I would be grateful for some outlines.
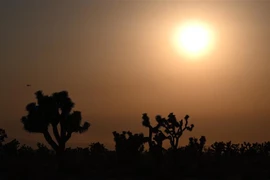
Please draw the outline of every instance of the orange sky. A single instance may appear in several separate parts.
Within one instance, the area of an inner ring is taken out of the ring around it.
[[[270,75],[270,20],[270,3],[264,2],[244,2],[206,1],[202,3],[183,1],[84,1],[60,3],[45,1],[41,2],[16,0],[0,2],[0,81],[2,85],[0,89],[1,98],[0,127],[5,128],[10,137],[19,139],[23,143],[34,144],[39,141],[44,141],[42,136],[25,132],[20,121],[21,116],[26,114],[25,105],[35,100],[34,92],[42,89],[46,95],[58,91],[67,90],[76,105],[75,109],[81,111],[85,120],[89,121],[92,125],[87,133],[73,136],[68,145],[81,145],[85,146],[95,141],[100,141],[109,147],[113,147],[113,140],[112,131],[130,130],[134,132],[146,132],[141,123],[141,116],[145,111],[152,119],[158,114],[166,116],[173,111],[179,119],[190,114],[190,122],[195,124],[194,132],[187,132],[180,143],[186,144],[188,137],[205,135],[208,143],[231,140],[235,142],[250,141],[268,141],[270,137],[269,129]],[[189,61],[175,51],[170,41],[174,28],[190,19],[197,19],[209,24],[214,29],[216,36],[215,48],[210,54],[195,61]],[[33,85],[29,88],[25,87],[28,83]]]

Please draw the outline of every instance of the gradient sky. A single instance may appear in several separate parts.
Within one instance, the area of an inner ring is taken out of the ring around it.
[[[75,110],[81,110],[84,120],[89,121],[92,125],[87,133],[73,136],[67,146],[79,145],[84,146],[96,141],[100,141],[110,148],[114,146],[112,131],[130,130],[134,132],[148,132],[141,124],[142,113],[147,112],[154,122],[155,115],[159,114],[166,117],[170,112],[174,112],[179,119],[189,114],[191,123],[196,124],[193,132],[186,132],[179,144],[185,144],[190,136],[198,137],[202,135],[206,136],[208,144],[217,141],[227,141],[240,142],[245,141],[258,142],[270,140],[270,112],[269,108],[270,96],[270,50],[270,2],[262,1],[177,1],[166,0],[158,1],[66,1],[62,3],[54,1],[34,1],[7,0],[0,2],[0,108],[0,127],[5,128],[10,138],[17,138],[21,143],[34,144],[39,141],[44,142],[42,135],[24,132],[20,118],[26,114],[25,107],[28,103],[35,101],[34,93],[38,90],[42,90],[46,94],[51,94],[58,91],[67,90],[75,104]],[[215,47],[209,54],[194,61],[190,61],[184,56],[176,52],[170,41],[174,29],[189,19],[196,19],[208,24],[215,33]],[[32,84],[31,88],[25,85]]]

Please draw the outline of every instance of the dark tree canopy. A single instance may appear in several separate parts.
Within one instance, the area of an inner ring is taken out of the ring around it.
[[[88,130],[90,125],[87,121],[81,126],[82,119],[80,111],[72,111],[74,104],[68,95],[68,91],[64,91],[53,93],[51,96],[45,95],[40,91],[35,92],[37,103],[34,102],[27,105],[26,108],[28,115],[22,117],[21,121],[23,124],[26,131],[34,133],[42,133],[47,141],[55,151],[60,153],[64,151],[66,142],[70,139],[72,133],[82,133]],[[51,126],[53,131],[54,136],[56,140],[56,142],[53,140],[48,130],[49,126]]]

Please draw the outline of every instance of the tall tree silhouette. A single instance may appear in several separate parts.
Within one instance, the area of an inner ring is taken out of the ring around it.
[[[33,133],[42,133],[45,139],[51,147],[55,150],[57,155],[62,155],[65,149],[66,142],[69,140],[73,133],[82,133],[88,130],[90,124],[86,121],[82,126],[81,123],[82,119],[80,111],[72,111],[74,104],[68,95],[68,91],[63,91],[54,93],[50,96],[45,95],[40,91],[35,92],[37,103],[31,103],[26,106],[26,108],[28,115],[22,117],[21,121],[23,124],[26,131]],[[52,131],[56,141],[54,141],[49,131],[49,126],[52,126]]]

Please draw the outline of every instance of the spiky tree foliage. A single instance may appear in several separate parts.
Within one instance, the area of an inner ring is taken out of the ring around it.
[[[173,113],[171,113],[168,115],[168,119],[163,119],[163,125],[165,128],[165,133],[166,133],[168,138],[170,141],[171,146],[173,149],[177,149],[178,147],[179,140],[181,136],[182,136],[184,131],[193,131],[191,130],[195,127],[194,126],[192,123],[189,127],[188,123],[189,115],[186,115],[184,118],[185,122],[181,119],[182,120],[178,121]]]
[[[64,91],[53,93],[51,96],[45,95],[40,91],[35,92],[37,103],[34,102],[27,105],[26,109],[28,113],[27,115],[22,117],[21,121],[23,124],[26,131],[33,133],[42,133],[44,137],[50,146],[55,150],[58,155],[61,155],[64,151],[66,142],[69,140],[73,133],[82,133],[88,130],[90,124],[86,121],[82,126],[81,123],[82,119],[80,111],[72,111],[74,104],[68,95],[68,91]],[[54,141],[49,131],[49,126],[53,127],[51,128],[56,141]]]
[[[6,134],[5,130],[0,128],[0,146],[2,146],[2,144],[5,140],[7,138],[7,134]]]
[[[148,133],[148,140],[149,150],[151,151],[159,149],[161,150],[162,148],[163,142],[166,138],[166,137],[162,131],[160,129],[162,125],[162,121],[160,121],[160,116],[156,116],[156,119],[155,119],[157,123],[155,126],[151,125],[150,120],[150,119],[146,113],[144,113],[142,117],[143,121],[142,120],[142,125],[148,128],[149,132]]]
[[[157,124],[156,126],[151,126],[149,118],[146,113],[144,113],[142,119],[143,117],[143,123],[142,121],[143,126],[148,127],[149,129],[149,144],[150,148],[151,148],[153,144],[152,142],[153,132],[155,134],[155,138],[153,138],[155,140],[159,140],[159,143],[166,139],[169,139],[172,150],[176,150],[178,146],[179,140],[185,130],[190,131],[195,127],[192,123],[189,127],[188,122],[189,117],[187,114],[184,119],[185,121],[182,120],[178,121],[177,120],[174,114],[172,113],[169,114],[167,120],[166,118],[162,118],[160,115],[156,116],[156,120]]]

